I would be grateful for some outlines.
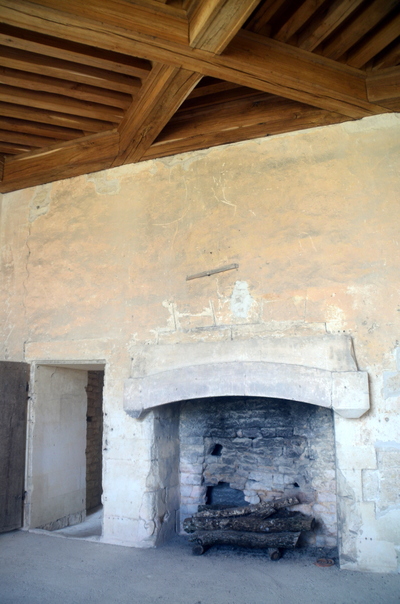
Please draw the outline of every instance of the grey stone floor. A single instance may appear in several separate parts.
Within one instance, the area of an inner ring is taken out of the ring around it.
[[[323,569],[314,565],[315,558],[310,555],[288,554],[277,562],[270,561],[264,553],[219,547],[211,549],[201,557],[192,556],[190,547],[184,538],[177,538],[171,543],[156,549],[142,550],[103,544],[97,541],[52,536],[47,534],[17,531],[0,535],[0,604],[79,604],[83,603],[110,604],[118,603],[141,604],[327,604],[400,604],[400,575],[393,575],[340,571],[337,566]]]

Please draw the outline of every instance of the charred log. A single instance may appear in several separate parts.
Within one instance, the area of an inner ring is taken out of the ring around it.
[[[264,549],[294,548],[300,535],[300,532],[264,533],[230,531],[201,531],[191,536],[189,539],[193,544],[193,554],[200,555],[211,546],[216,544],[221,545],[231,545],[249,548]]]
[[[215,509],[211,505],[208,509],[203,509],[195,514],[195,518],[221,518],[245,516],[251,515],[261,518],[267,518],[273,514],[278,510],[301,503],[296,497],[288,497],[269,502],[263,502],[246,506],[237,507],[233,508]]]
[[[252,515],[248,516],[214,518],[200,517],[196,515],[183,521],[183,527],[186,532],[191,533],[198,531],[230,530],[239,531],[267,533],[307,531],[312,530],[315,522],[314,518],[304,515],[299,512],[290,512],[285,516],[276,515],[265,518]]]

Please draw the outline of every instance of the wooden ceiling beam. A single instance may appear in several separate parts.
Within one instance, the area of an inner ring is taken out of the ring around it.
[[[364,0],[336,0],[327,4],[326,9],[323,13],[317,12],[315,17],[301,34],[297,37],[297,45],[304,50],[312,51],[320,44],[342,23],[350,16],[352,12],[360,6]]]
[[[256,7],[260,2],[260,0],[199,0],[190,18],[189,25],[189,42],[191,47],[200,49],[219,54],[223,51]]]
[[[25,90],[48,92],[58,95],[62,95],[66,97],[83,101],[116,107],[126,110],[130,105],[132,101],[132,95],[104,89],[50,77],[21,71],[17,70],[0,67],[0,84],[22,88]]]
[[[229,90],[235,89],[239,87],[237,84],[209,78],[203,78],[201,82],[194,89],[187,98],[186,102],[190,99],[217,94],[224,91]],[[207,80],[209,80],[204,86],[203,83]]]
[[[32,135],[8,130],[4,130],[0,129],[0,141],[19,144],[26,145],[30,147],[35,147],[40,148],[49,146],[54,145],[54,140],[50,138]]]
[[[282,42],[287,42],[312,16],[325,1],[326,0],[305,0],[299,7],[279,29],[279,30],[274,33],[273,38]]]
[[[32,4],[37,6],[64,12],[85,19],[97,14],[97,20],[101,23],[129,30],[133,30],[145,36],[149,36],[156,40],[163,40],[187,45],[189,39],[187,15],[184,10],[149,0],[142,2],[138,0],[67,0],[32,0]]]
[[[57,78],[85,84],[90,84],[97,87],[114,90],[121,92],[128,93],[134,92],[141,84],[139,79],[105,70],[58,59],[3,46],[0,46],[0,66]]]
[[[71,128],[75,130],[86,132],[99,132],[113,129],[115,125],[114,123],[92,119],[85,117],[68,115],[58,112],[52,112],[35,108],[17,105],[10,103],[0,102],[0,115],[6,117],[16,118],[21,120],[25,120],[67,128]]]
[[[42,150],[24,154],[13,158],[5,158],[3,179],[0,185],[0,192],[3,193],[18,189],[66,178],[104,169],[109,168],[118,150],[119,135],[116,130],[88,136],[78,140],[65,143]]]
[[[374,102],[378,102],[393,99],[400,99],[400,66],[396,66],[379,72],[371,72],[367,78],[367,91],[369,99]]]
[[[47,137],[54,140],[61,141],[67,141],[85,136],[83,130],[67,128],[32,121],[28,121],[25,119],[18,119],[11,117],[0,116],[0,129],[21,133],[30,134],[41,137]]]
[[[400,14],[399,14],[383,26],[376,32],[373,35],[356,46],[354,50],[350,52],[347,58],[347,64],[354,67],[359,68],[363,66],[393,41],[399,37],[400,27]]]
[[[192,121],[189,116],[179,116],[179,112],[144,155],[142,159],[149,159],[171,155],[249,139],[320,126],[346,121],[348,118],[286,99],[265,96],[265,100],[260,100],[263,95],[259,95],[258,106],[246,100],[229,107],[229,111],[222,106],[218,112],[218,116],[213,118],[212,111],[206,112],[202,109],[198,114],[194,112]]]
[[[65,96],[43,92],[39,92],[0,84],[0,102],[7,103],[11,103],[28,107],[36,108],[47,111],[64,113],[68,115],[87,117],[92,119],[110,122],[117,125],[122,119],[124,114],[121,109],[65,97]]]
[[[331,111],[337,112],[352,118],[359,118],[384,112],[381,107],[369,103],[366,95],[365,74],[360,71],[353,71],[344,65],[333,62],[322,57],[267,38],[262,37],[242,30],[234,39],[222,56],[214,58],[213,63],[220,67],[219,77],[246,86]]]
[[[391,45],[386,49],[373,59],[373,64],[372,71],[376,71],[382,69],[395,66],[400,63],[400,41]]]
[[[76,42],[92,44],[100,48],[108,49],[177,67],[253,88],[309,104],[330,111],[334,111],[353,118],[359,118],[384,112],[387,110],[368,102],[365,87],[365,73],[334,62],[321,56],[242,30],[235,37],[223,54],[218,56],[199,49],[193,49],[186,45],[167,42],[144,36],[136,31],[118,28],[111,24],[96,20],[96,13],[92,10],[90,19],[50,10],[22,0],[0,0],[3,21],[11,25],[20,24],[40,32],[68,38]]]
[[[0,44],[6,46],[17,49],[32,52],[46,56],[56,58],[122,74],[136,78],[145,78],[151,70],[151,62],[109,51],[105,51],[81,44],[74,43],[67,40],[59,39],[3,24],[0,24]]]
[[[118,156],[112,165],[119,165],[139,160],[186,98],[201,79],[201,75],[183,69],[157,64],[149,75],[136,99],[132,103],[119,127],[120,139],[120,147]]]
[[[346,52],[374,27],[394,8],[399,5],[399,0],[385,0],[385,3],[380,0],[376,0],[368,6],[353,20],[349,23],[327,44],[323,48],[323,55],[334,60],[338,59]]]
[[[287,0],[265,0],[260,6],[258,10],[256,10],[249,21],[246,25],[246,29],[254,33],[264,34],[269,35],[269,27],[268,23],[273,16],[282,6]],[[267,28],[268,32],[265,31]]]
[[[3,142],[0,138],[0,154],[11,155],[17,155],[31,151],[34,147],[11,142]]]

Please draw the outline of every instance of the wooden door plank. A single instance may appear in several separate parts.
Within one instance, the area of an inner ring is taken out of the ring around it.
[[[140,80],[122,74],[109,72],[105,70],[78,64],[37,54],[2,46],[0,49],[0,66],[49,76],[66,80],[118,91],[128,93],[134,92],[140,85]]]
[[[374,102],[378,102],[390,99],[396,99],[400,98],[400,66],[396,66],[379,72],[369,74],[367,78],[367,91],[369,99]]]
[[[65,143],[12,158],[7,158],[4,167],[4,176],[0,188],[0,192],[5,192],[26,187],[71,177],[90,172],[109,168],[118,151],[119,133],[115,130],[82,138],[78,140]]]
[[[336,0],[327,4],[326,10],[323,14],[317,13],[316,17],[299,36],[297,41],[297,45],[304,50],[312,51],[320,44],[355,10],[361,5],[364,0]]]
[[[133,95],[86,85],[41,75],[29,73],[4,67],[0,67],[0,83],[3,84],[27,90],[47,92],[71,98],[109,106],[116,107],[126,110],[131,104]]]
[[[400,27],[400,14],[399,14],[383,26],[369,38],[356,47],[353,51],[350,52],[347,58],[347,64],[354,67],[359,68],[363,67],[364,65],[397,38],[399,37]]]
[[[201,75],[182,69],[159,64],[154,66],[152,71],[143,85],[142,89],[125,116],[119,127],[120,139],[120,153],[113,165],[137,161],[148,148],[171,117],[200,80]]]
[[[124,112],[120,109],[70,98],[45,92],[39,92],[32,90],[26,91],[20,88],[8,86],[0,84],[0,102],[9,103],[55,112],[65,113],[69,115],[88,117],[97,120],[105,121],[118,124],[124,116]]]
[[[29,364],[1,361],[0,366],[0,533],[20,528],[22,524],[22,510],[24,490],[24,481],[27,405],[29,374]]]
[[[261,0],[202,0],[197,3],[189,22],[189,36],[190,46],[196,48],[200,48],[207,51],[219,54],[223,51],[240,28],[259,3]]]
[[[376,0],[368,6],[353,20],[344,27],[328,44],[324,45],[323,51],[323,55],[334,60],[337,60],[383,19],[389,12],[399,4],[399,0],[385,0],[385,3],[380,0]]]
[[[136,78],[145,78],[151,70],[151,62],[109,51],[105,51],[81,44],[74,43],[68,40],[59,39],[3,24],[0,24],[0,44],[6,46],[17,49],[41,54],[48,57],[52,57],[109,71],[119,73]]]

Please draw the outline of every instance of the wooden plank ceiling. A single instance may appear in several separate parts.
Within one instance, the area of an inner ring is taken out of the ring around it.
[[[0,0],[0,193],[133,162],[258,137],[329,124],[400,110],[400,0],[14,0]]]

